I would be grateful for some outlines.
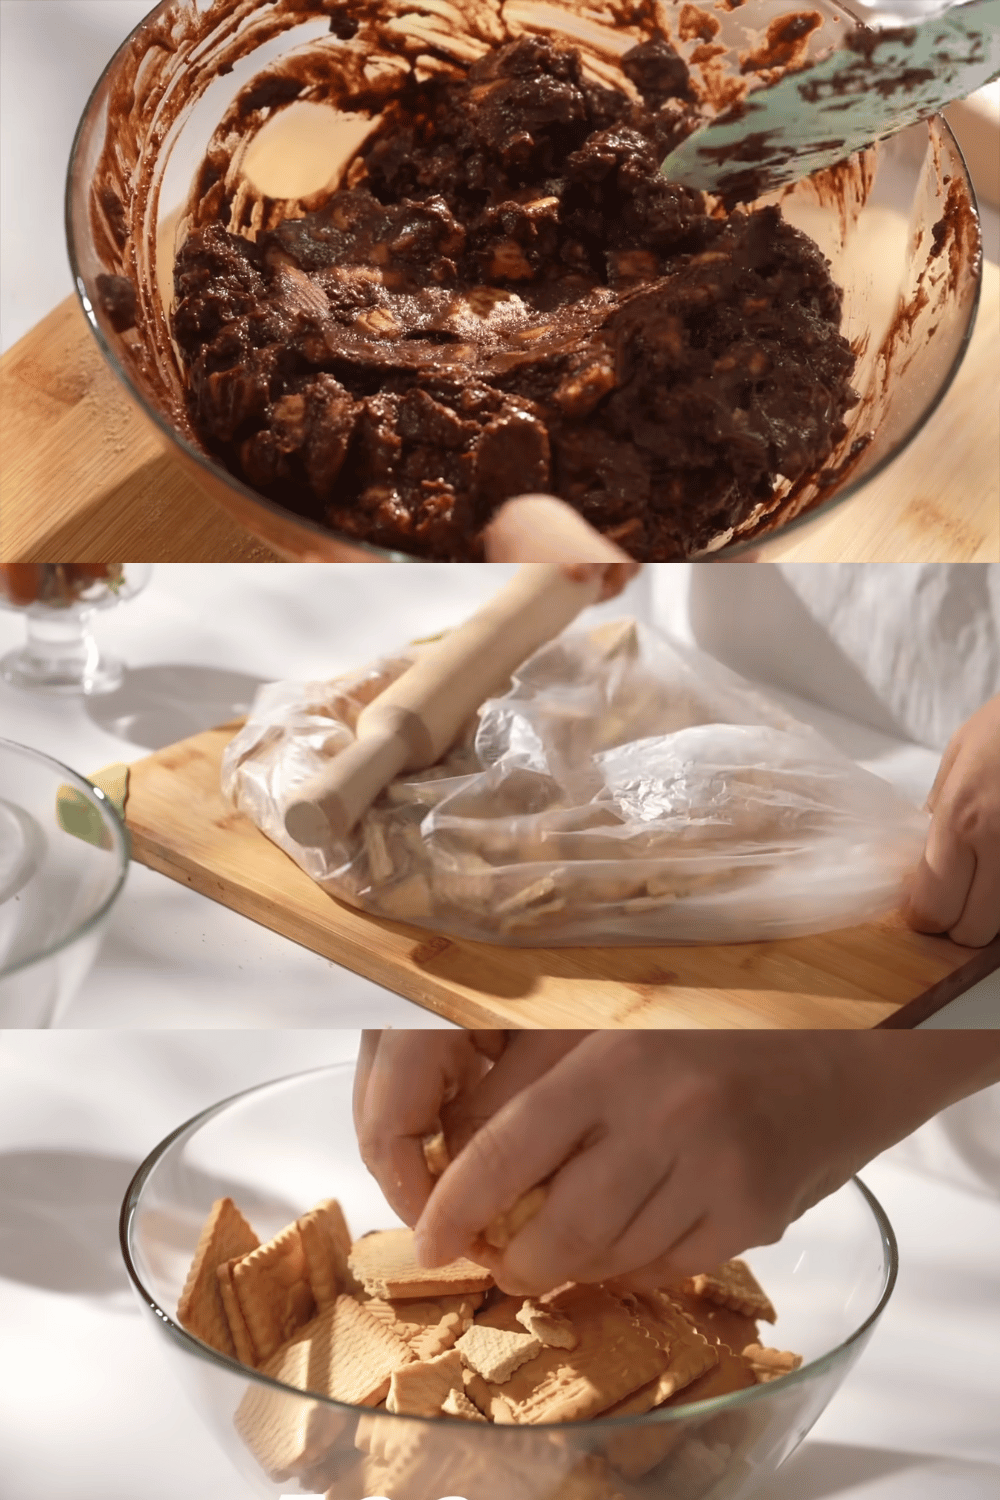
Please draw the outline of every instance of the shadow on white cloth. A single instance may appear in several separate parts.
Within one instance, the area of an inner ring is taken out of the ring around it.
[[[901,1500],[935,1500],[946,1495],[952,1500],[985,1500],[985,1495],[995,1493],[996,1466],[953,1457],[807,1440],[780,1470],[768,1487],[767,1500],[848,1500],[851,1495],[863,1496],[877,1483],[889,1481],[891,1487],[877,1492]]]
[[[36,1150],[0,1154],[0,1200],[4,1207],[0,1243],[0,1278],[64,1294],[106,1297],[128,1291],[129,1283],[118,1240],[118,1221],[122,1202],[139,1162],[100,1153]],[[216,1197],[233,1196],[250,1216],[259,1208],[273,1214],[287,1211],[288,1222],[300,1211],[290,1204],[263,1203],[251,1185],[211,1178],[188,1166],[185,1180],[196,1188],[202,1186],[206,1211]]]
[[[262,679],[246,673],[193,664],[173,665],[166,664],[129,669],[121,686],[115,692],[87,699],[89,717],[107,732],[141,747],[154,751],[245,714]]]
[[[822,705],[836,702],[842,713],[849,704],[851,718],[900,741],[910,737],[855,664],[811,614],[778,567],[726,568],[724,578],[705,568],[693,569],[689,602],[691,634],[697,645],[743,675],[782,687]]]

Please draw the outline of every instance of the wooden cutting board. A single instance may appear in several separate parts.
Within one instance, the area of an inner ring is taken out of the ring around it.
[[[29,562],[142,560],[156,562],[273,560],[273,554],[232,522],[182,474],[105,365],[74,297],[67,299],[0,359],[0,406],[3,452],[0,560]],[[818,562],[968,562],[1000,559],[1000,498],[998,494],[997,325],[1000,314],[1000,271],[987,264],[976,331],[959,374],[942,405],[902,457],[852,501],[803,533],[771,544],[767,559]]]
[[[448,938],[399,923],[372,918],[331,898],[223,798],[219,788],[221,752],[239,725],[231,724],[177,743],[132,766],[126,815],[135,859],[344,966],[466,1027],[698,1027],[735,1028],[912,1026],[1000,967],[1000,940],[984,950],[964,949],[945,939],[915,934],[891,920],[826,935],[782,942],[694,948],[574,949],[511,949]]]

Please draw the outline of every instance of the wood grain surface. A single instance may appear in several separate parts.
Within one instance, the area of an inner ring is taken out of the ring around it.
[[[3,449],[0,561],[217,561],[272,560],[275,555],[232,522],[180,471],[105,365],[76,301],[70,297],[28,334],[0,360],[0,439]],[[968,562],[1000,559],[1000,499],[998,483],[997,321],[1000,314],[1000,271],[987,264],[976,331],[959,375],[938,411],[900,459],[844,506],[803,531],[768,544],[766,559],[820,562]]]
[[[135,859],[320,954],[464,1026],[482,1027],[864,1028],[914,1025],[1000,966],[1000,942],[978,951],[911,932],[894,920],[792,941],[698,948],[510,949],[443,937],[399,923],[372,918],[330,897],[222,797],[219,787],[220,754],[238,725],[227,725],[167,747],[132,766],[126,815]]]

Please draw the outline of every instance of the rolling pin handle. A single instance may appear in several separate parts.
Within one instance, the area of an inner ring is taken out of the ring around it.
[[[284,819],[286,832],[296,843],[308,847],[323,847],[343,839],[384,789],[406,766],[407,745],[396,733],[368,734],[339,753],[321,773],[300,788],[298,799],[287,808]]]

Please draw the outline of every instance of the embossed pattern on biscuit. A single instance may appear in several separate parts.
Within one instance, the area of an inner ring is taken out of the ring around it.
[[[306,1264],[306,1271],[317,1309],[321,1310],[332,1303],[339,1294],[357,1290],[357,1284],[349,1273],[348,1262],[352,1243],[349,1229],[339,1204],[335,1199],[329,1199],[299,1218],[297,1223]]]
[[[802,1356],[794,1353],[761,1346],[756,1343],[743,1348],[742,1355],[752,1370],[758,1384],[768,1383],[801,1367],[803,1361]]]
[[[190,1332],[223,1354],[239,1357],[224,1306],[217,1273],[219,1266],[253,1251],[259,1244],[259,1238],[229,1197],[216,1201],[202,1230],[191,1267],[178,1303],[178,1321]]]
[[[429,1269],[419,1265],[415,1252],[413,1231],[409,1229],[392,1229],[367,1235],[354,1244],[349,1261],[350,1270],[370,1295],[388,1299],[411,1297],[421,1299],[442,1294],[454,1294],[483,1291],[494,1283],[490,1272],[468,1260],[460,1259],[447,1266]]]
[[[299,1328],[306,1324],[316,1311],[316,1303],[308,1276],[308,1266],[297,1222],[284,1229],[270,1241],[231,1265],[232,1286],[252,1344],[255,1364],[262,1365]]]
[[[487,1381],[491,1397],[499,1396],[509,1407],[516,1423],[574,1421],[596,1416],[662,1373],[670,1358],[615,1294],[600,1286],[575,1286],[559,1294],[550,1305],[571,1320],[579,1342],[572,1351],[544,1347],[502,1385]],[[476,1323],[521,1331],[516,1316],[521,1300],[508,1298],[483,1312]]]
[[[393,1371],[414,1360],[412,1349],[383,1324],[368,1315],[363,1304],[344,1294],[303,1328],[298,1335],[264,1363],[263,1372],[277,1381],[351,1405],[369,1407],[377,1404],[387,1396]]]
[[[236,1430],[274,1483],[297,1481],[307,1494],[325,1490],[328,1500],[358,1500],[362,1494],[390,1495],[395,1500],[439,1500],[441,1486],[476,1500],[634,1500],[636,1483],[669,1458],[669,1484],[694,1494],[739,1463],[724,1441],[703,1442],[687,1421],[652,1423],[595,1435],[595,1449],[585,1461],[554,1432],[516,1435],[529,1424],[644,1415],[660,1407],[682,1407],[779,1379],[801,1366],[802,1356],[760,1345],[747,1307],[761,1317],[774,1309],[747,1266],[736,1260],[674,1288],[636,1293],[605,1286],[568,1284],[537,1298],[509,1297],[493,1287],[489,1273],[469,1260],[428,1272],[415,1265],[411,1231],[383,1231],[352,1244],[337,1202],[327,1199],[263,1245],[213,1265],[218,1256],[256,1241],[255,1233],[230,1202],[218,1201],[203,1231],[185,1290],[185,1309],[214,1277],[231,1341],[246,1364],[256,1363],[254,1340],[267,1340],[286,1318],[300,1318],[307,1301],[314,1314],[259,1363],[262,1373],[292,1390],[250,1383],[233,1419]],[[486,1421],[512,1428],[487,1459],[476,1431]],[[374,1284],[402,1286],[412,1295],[371,1295]],[[351,1288],[315,1308],[344,1277]],[[323,1397],[365,1412],[331,1409]],[[453,1290],[472,1278],[479,1290]]]
[[[387,1412],[403,1415],[430,1417],[439,1415],[448,1394],[461,1385],[463,1368],[462,1356],[455,1348],[427,1360],[415,1361],[397,1368],[392,1374],[386,1402]]]
[[[462,1295],[448,1295],[429,1300],[422,1300],[369,1298],[364,1304],[366,1312],[382,1321],[412,1348],[416,1357],[422,1360],[430,1359],[450,1349],[472,1323],[475,1310],[483,1298],[479,1292]]]
[[[771,1302],[744,1261],[735,1258],[710,1272],[699,1274],[681,1283],[685,1290],[747,1316],[774,1323],[778,1316]]]

